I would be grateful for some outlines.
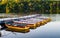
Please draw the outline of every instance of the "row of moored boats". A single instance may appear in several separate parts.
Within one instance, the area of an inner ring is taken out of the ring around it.
[[[29,29],[34,29],[38,27],[46,24],[51,21],[51,18],[47,17],[42,17],[41,15],[37,14],[33,15],[25,16],[21,17],[11,19],[13,18],[10,19],[12,20],[5,21],[5,26],[8,27],[8,30],[16,31],[23,32],[29,32],[31,30]]]

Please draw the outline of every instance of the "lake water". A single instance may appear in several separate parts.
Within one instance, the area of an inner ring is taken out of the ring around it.
[[[52,21],[46,24],[35,29],[30,29],[30,32],[26,33],[21,33],[15,32],[11,32],[3,30],[1,31],[2,35],[2,37],[0,37],[1,38],[60,38],[60,15],[59,14],[55,15],[56,14],[52,15],[41,15],[43,16],[47,16],[52,18]]]

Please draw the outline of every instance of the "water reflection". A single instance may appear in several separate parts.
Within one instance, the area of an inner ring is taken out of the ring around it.
[[[60,22],[56,21],[57,22],[51,22],[43,26],[41,26],[33,30],[34,29],[30,29],[30,32],[28,33],[24,33],[14,32],[8,31],[4,32],[8,34],[9,35],[4,34],[7,35],[2,37],[3,38],[50,38],[54,37],[52,38],[59,37],[60,37],[59,34],[60,36]],[[3,33],[2,32],[2,34],[3,34]]]
[[[60,22],[56,22],[58,21],[55,22],[51,22],[43,26],[41,26],[33,30],[33,28],[31,31],[31,28],[29,33],[21,33],[17,32],[5,31],[5,35],[7,35],[2,37],[3,38],[51,38],[55,37],[53,38],[60,37]],[[3,32],[2,33],[4,36]],[[51,24],[53,23],[53,25]]]
[[[46,24],[35,29],[30,29],[30,31],[26,33],[17,32],[7,31],[3,30],[1,31],[2,33],[2,37],[0,37],[1,38],[59,38],[60,36],[60,16],[59,18],[60,15],[56,14],[58,15],[50,15],[52,16],[48,15],[44,15],[42,16],[47,16],[51,17],[53,21]]]
[[[7,27],[6,31],[15,32],[22,33],[26,33],[30,32],[30,30],[26,31],[27,30],[23,31],[18,31],[12,30],[8,28]]]

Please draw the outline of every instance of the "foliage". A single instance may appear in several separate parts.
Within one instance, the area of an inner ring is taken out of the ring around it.
[[[0,3],[0,12],[9,12],[9,13],[24,13],[25,14],[25,13],[28,14],[29,13],[30,14],[32,12],[32,13],[40,13],[41,14],[43,13],[43,14],[50,14],[50,13],[56,14],[57,13],[57,10],[60,10],[60,7],[59,6],[60,6],[60,3],[59,4],[57,4],[58,2],[57,1],[39,1],[39,0],[35,0],[34,2],[33,0],[9,0],[8,2],[6,1],[6,2],[2,2],[2,3]],[[59,9],[57,9],[58,7]],[[7,10],[5,11],[5,10]],[[7,2],[7,3],[6,2]],[[5,3],[5,4],[4,3]],[[50,11],[51,10],[51,11]]]

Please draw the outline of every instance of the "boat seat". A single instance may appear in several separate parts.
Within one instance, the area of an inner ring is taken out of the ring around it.
[[[14,26],[26,26],[26,24],[24,23],[19,23],[21,24],[15,23],[11,24]]]

